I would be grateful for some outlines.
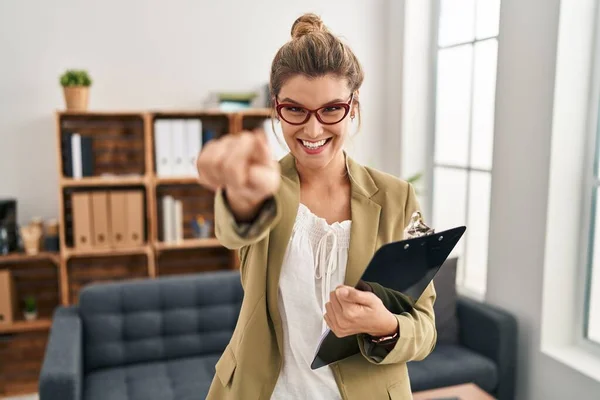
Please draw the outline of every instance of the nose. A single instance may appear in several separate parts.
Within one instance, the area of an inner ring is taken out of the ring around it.
[[[304,133],[306,134],[311,138],[316,138],[323,134],[323,127],[314,114],[313,114],[305,124],[304,127]]]

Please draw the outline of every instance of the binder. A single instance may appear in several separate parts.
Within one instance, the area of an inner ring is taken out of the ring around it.
[[[129,246],[141,246],[145,240],[144,231],[145,233],[144,202],[143,191],[135,190],[137,191],[129,191],[125,194],[126,198],[127,222],[127,242]]]
[[[163,242],[169,243],[175,241],[175,211],[174,198],[170,195],[166,195],[161,199],[162,205],[162,222]]]
[[[176,119],[171,121],[171,125],[172,131],[171,130],[172,151],[171,160],[173,168],[173,175],[178,176],[184,176],[188,174],[188,169],[186,160],[187,156],[186,143],[186,124],[184,119]]]
[[[171,176],[173,172],[171,161],[172,157],[171,142],[171,129],[170,120],[166,119],[156,119],[154,122],[154,139],[156,167],[156,172],[159,177]]]
[[[379,248],[372,258],[362,276],[360,281],[377,283],[389,289],[400,293],[403,299],[403,309],[394,309],[386,304],[391,313],[398,314],[410,310],[437,273],[439,269],[450,254],[466,230],[465,225],[425,236],[389,243]],[[323,334],[316,350],[311,366],[313,370],[344,359],[360,352],[356,335],[339,338],[328,328]]]
[[[18,308],[16,290],[13,277],[10,270],[0,270],[0,326],[13,323],[16,319]]]
[[[174,201],[174,241],[179,242],[183,240],[183,205],[182,200],[176,199]]]
[[[94,247],[99,248],[106,248],[111,246],[109,223],[108,200],[108,191],[97,191],[91,193],[92,205],[92,222],[94,242]]]
[[[72,204],[72,217],[73,239],[73,244],[75,248],[82,249],[88,249],[93,247],[94,243],[94,239],[92,231],[92,211],[90,194],[85,192],[78,192],[72,194],[71,200]]]
[[[127,200],[126,193],[122,191],[110,191],[109,194],[110,218],[110,232],[111,236],[110,241],[114,247],[124,247],[130,245],[127,230]]]
[[[196,161],[197,157],[201,150],[202,144],[202,124],[200,119],[188,119],[186,125],[186,144],[185,148],[186,154],[186,175],[193,176],[197,175]]]
[[[82,178],[83,174],[82,167],[82,159],[81,136],[79,133],[73,133],[71,137],[71,150],[72,172],[72,177],[76,179]]]

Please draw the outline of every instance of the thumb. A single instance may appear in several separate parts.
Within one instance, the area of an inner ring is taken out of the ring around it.
[[[341,286],[336,289],[336,293],[339,297],[340,301],[348,303],[355,303],[363,305],[371,305],[371,297],[372,293],[360,291],[352,287],[346,286]]]
[[[254,146],[254,151],[252,157],[253,160],[261,164],[266,165],[270,164],[272,160],[271,152],[266,135],[266,133],[263,128],[258,128],[253,131],[254,139],[255,139]]]

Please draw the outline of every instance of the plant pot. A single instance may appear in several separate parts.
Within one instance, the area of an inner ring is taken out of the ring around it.
[[[29,312],[25,311],[24,314],[24,316],[25,320],[29,321],[36,320],[38,315],[37,316],[37,311]]]
[[[69,86],[67,87],[63,87],[66,106],[66,110],[79,111],[83,111],[87,110],[88,106],[89,98],[89,87],[85,86]]]

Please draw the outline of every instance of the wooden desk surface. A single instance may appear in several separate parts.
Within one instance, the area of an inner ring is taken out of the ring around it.
[[[413,393],[413,400],[434,400],[440,398],[449,398],[456,397],[461,400],[494,400],[494,398],[474,384],[473,383],[459,385]]]

